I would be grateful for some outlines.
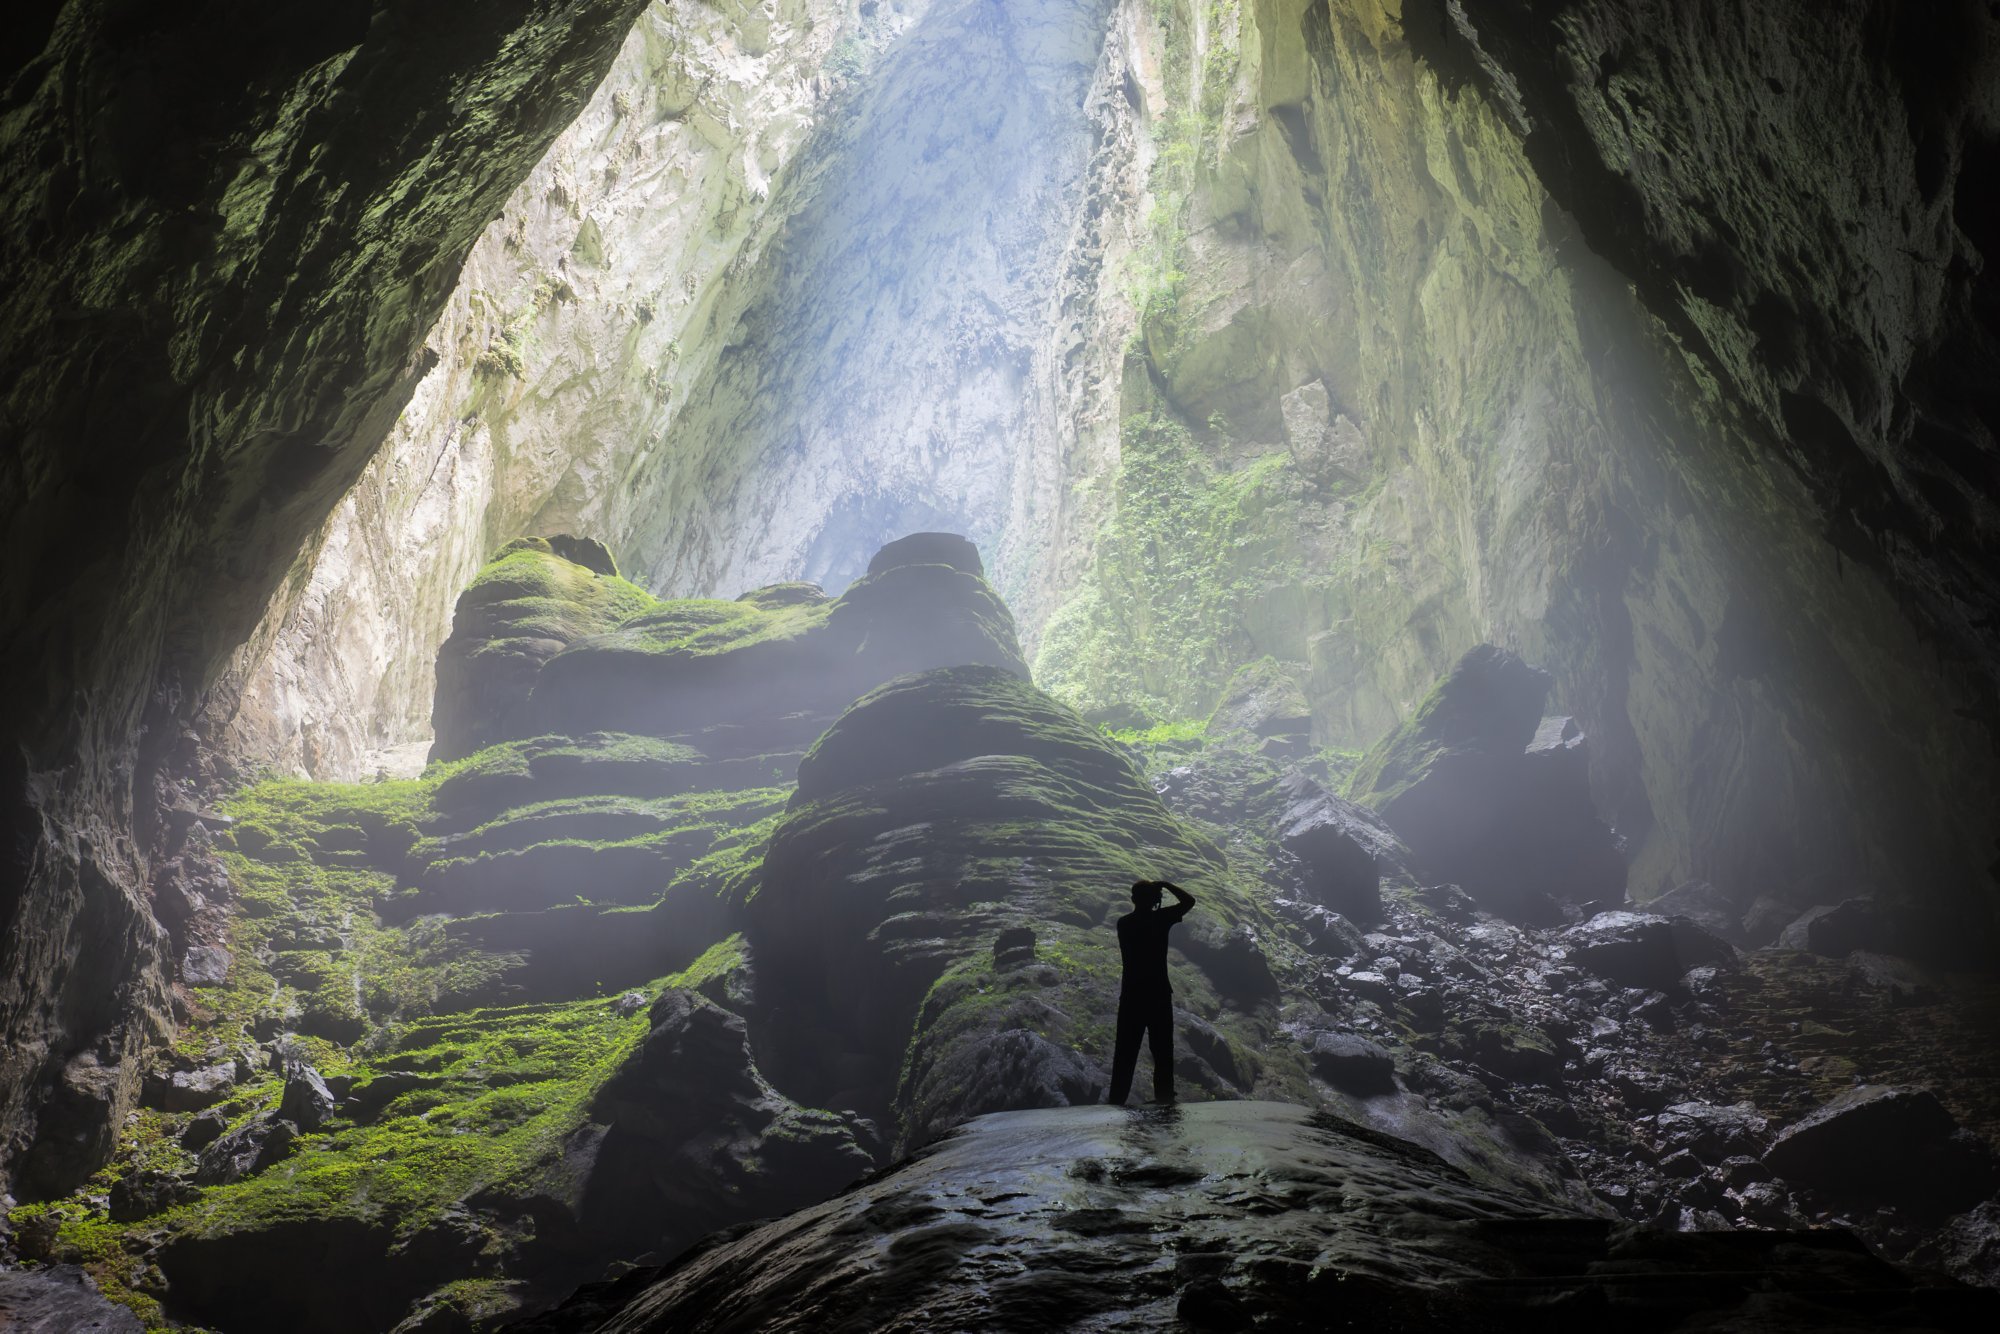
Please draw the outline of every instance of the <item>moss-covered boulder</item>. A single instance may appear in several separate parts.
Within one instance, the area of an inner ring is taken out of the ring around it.
[[[748,928],[761,962],[764,1062],[779,1085],[805,1100],[893,1112],[899,1142],[910,1146],[966,1116],[998,1108],[1094,1101],[1105,1088],[1121,969],[1114,927],[1134,879],[1169,877],[1198,895],[1198,909],[1175,933],[1170,969],[1183,1019],[1176,1068],[1189,1092],[1233,1097],[1253,1089],[1303,1089],[1299,1071],[1260,1055],[1274,1023],[1272,972],[1289,966],[1256,890],[1239,881],[1218,848],[1169,814],[1123,754],[1070,710],[1004,669],[974,665],[899,678],[862,698],[801,762],[799,789],[772,839]]]
[[[619,576],[609,551],[593,540],[562,535],[519,539],[502,547],[458,599],[451,633],[438,657],[431,760],[459,759],[489,744],[521,735],[521,714],[544,662],[581,637],[601,633],[657,605],[657,599]]]
[[[540,671],[530,711],[536,729],[572,735],[601,730],[685,738],[712,759],[730,760],[765,754],[799,754],[858,695],[893,677],[934,667],[984,663],[1027,677],[1010,612],[982,577],[949,563],[894,563],[858,581],[837,599],[821,601],[799,596],[792,585],[730,602],[697,599],[666,603],[552,657]]]
[[[1523,920],[1560,921],[1559,903],[1623,898],[1626,868],[1617,838],[1593,813],[1583,740],[1568,719],[1556,719],[1544,735],[1541,724],[1552,677],[1505,650],[1483,644],[1466,653],[1405,724],[1370,751],[1350,779],[1349,796],[1379,812],[1414,854],[1417,870],[1429,883],[1457,882],[1489,909]]]

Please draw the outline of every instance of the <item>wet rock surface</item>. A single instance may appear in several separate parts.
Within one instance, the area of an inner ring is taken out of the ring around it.
[[[756,1328],[779,1322],[877,1330],[1049,1328],[1096,1321],[1133,1329],[1320,1329],[1331,1316],[1369,1328],[1531,1330],[1747,1328],[1801,1331],[1840,1327],[1858,1318],[1880,1327],[1950,1330],[2000,1316],[2000,1296],[1906,1274],[1872,1257],[1844,1232],[1675,1234],[1590,1216],[1553,1216],[1532,1202],[1480,1186],[1430,1153],[1338,1117],[1285,1105],[1237,1101],[1138,1111],[1098,1107],[997,1113],[970,1122],[895,1168],[825,1203],[757,1228],[719,1236],[667,1267],[584,1290],[521,1331],[693,1331]]]
[[[104,1298],[86,1274],[75,1265],[59,1265],[28,1271],[0,1266],[0,1327],[23,1334],[142,1334],[146,1326],[129,1310]]]

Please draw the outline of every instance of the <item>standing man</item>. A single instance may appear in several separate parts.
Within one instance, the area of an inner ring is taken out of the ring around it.
[[[1169,930],[1195,905],[1193,895],[1166,881],[1138,881],[1130,889],[1135,910],[1118,919],[1117,930],[1123,966],[1109,1103],[1122,1106],[1129,1094],[1142,1034],[1149,1035],[1154,1067],[1155,1102],[1174,1102],[1172,1055],[1173,1024],[1171,991],[1166,968]],[[1177,901],[1173,907],[1161,908],[1162,891],[1170,892]]]

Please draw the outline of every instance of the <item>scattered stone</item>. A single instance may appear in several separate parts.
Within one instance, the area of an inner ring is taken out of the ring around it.
[[[343,1113],[358,1124],[372,1121],[387,1105],[402,1095],[419,1089],[437,1086],[444,1082],[440,1076],[413,1071],[386,1071],[353,1088],[342,1106]]]
[[[1281,819],[1280,845],[1300,861],[1306,897],[1361,923],[1381,921],[1381,879],[1386,875],[1407,875],[1407,853],[1391,831],[1369,811],[1331,793],[1300,773],[1286,778],[1284,789],[1291,802]]]
[[[1619,911],[1603,912],[1562,934],[1571,960],[1599,976],[1623,985],[1661,991],[1674,986],[1692,967],[1735,959],[1733,948],[1690,920]]]
[[[179,1141],[183,1148],[197,1153],[217,1139],[227,1129],[228,1119],[220,1110],[209,1109],[194,1117],[182,1133]]]
[[[630,1018],[644,1010],[648,1004],[648,998],[644,992],[630,991],[623,994],[614,1002],[613,1011],[621,1018]]]
[[[211,1106],[225,1098],[238,1080],[234,1061],[224,1064],[216,1064],[193,1070],[174,1071],[157,1079],[158,1097],[156,1103],[168,1112],[198,1111]],[[156,1087],[154,1078],[148,1080],[148,1094]]]
[[[1663,1150],[1688,1150],[1705,1163],[1718,1163],[1730,1158],[1752,1156],[1761,1149],[1768,1124],[1750,1102],[1725,1105],[1689,1101],[1674,1104],[1657,1114],[1654,1124],[1658,1142]]]

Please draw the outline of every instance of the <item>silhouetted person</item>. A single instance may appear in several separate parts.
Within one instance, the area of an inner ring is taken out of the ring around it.
[[[1123,967],[1109,1103],[1123,1105],[1129,1093],[1142,1036],[1149,1036],[1154,1066],[1155,1102],[1171,1102],[1174,1098],[1172,1063],[1172,1002],[1167,970],[1168,932],[1183,919],[1196,900],[1184,890],[1166,881],[1139,881],[1131,889],[1134,911],[1118,919],[1117,928]],[[1171,908],[1160,908],[1163,891],[1171,892],[1177,901]]]

